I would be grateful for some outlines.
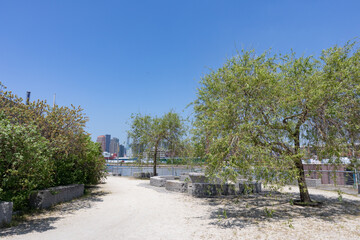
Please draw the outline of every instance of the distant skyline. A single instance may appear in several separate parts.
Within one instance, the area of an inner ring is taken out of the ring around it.
[[[184,108],[196,98],[196,93],[201,77],[212,69],[216,69],[236,53],[236,49],[254,48],[258,54],[271,48],[275,52],[289,52],[292,48],[297,54],[318,55],[324,49],[346,42],[360,36],[360,1],[236,1],[187,0],[179,1],[73,1],[67,0],[49,1],[41,0],[27,1],[0,1],[0,81],[18,96],[26,98],[26,91],[31,91],[31,100],[39,99],[47,100],[51,105],[56,92],[56,103],[60,105],[80,105],[89,118],[87,129],[95,142],[99,135],[110,134],[119,138],[121,144],[126,143],[126,131],[129,127],[131,113],[144,113],[159,116],[172,109],[186,118],[192,110]]]

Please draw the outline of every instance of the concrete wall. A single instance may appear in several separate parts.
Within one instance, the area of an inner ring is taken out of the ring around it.
[[[72,185],[64,186],[60,186],[38,191],[32,194],[31,194],[29,202],[30,206],[33,208],[39,209],[48,208],[58,203],[63,202],[69,201],[75,198],[82,196],[84,193],[84,185],[82,184],[74,184]]]
[[[312,179],[306,178],[306,183],[308,187],[316,187],[321,185],[321,179]]]
[[[346,185],[346,180],[347,174],[345,174],[341,172],[335,172],[338,171],[345,171],[346,169],[346,165],[340,165],[336,166],[329,164],[304,164],[305,175],[310,173],[310,174],[309,178],[314,179],[321,179],[321,183],[324,184],[329,184]],[[319,170],[320,170],[325,172],[319,172]]]
[[[322,182],[322,180],[320,179],[316,179],[306,178],[306,181],[307,187],[316,187],[321,186]],[[290,185],[298,186],[298,181],[296,180],[292,182],[287,185]]]
[[[0,201],[0,226],[2,226],[11,222],[13,209],[13,203],[11,202],[4,202]]]

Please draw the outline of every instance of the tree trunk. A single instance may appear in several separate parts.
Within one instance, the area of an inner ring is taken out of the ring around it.
[[[298,175],[298,184],[300,192],[300,201],[304,203],[308,203],[312,201],[311,200],[308,190],[305,177],[304,168],[300,154],[300,124],[297,124],[296,133],[295,131],[294,137],[295,149],[295,153],[297,156],[295,160],[295,164],[299,172]]]
[[[154,163],[153,168],[153,172],[154,176],[157,176],[156,166],[157,164],[157,151],[158,147],[156,144],[155,149],[154,156],[154,160],[153,165]]]
[[[300,192],[300,201],[306,203],[311,202],[311,199],[308,190],[305,178],[304,168],[300,157],[296,162],[296,167],[297,167],[299,171],[298,180],[298,184]]]

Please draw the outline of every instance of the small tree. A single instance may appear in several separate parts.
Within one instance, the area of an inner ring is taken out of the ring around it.
[[[205,76],[198,91],[198,97],[194,104],[196,116],[195,124],[196,130],[194,135],[198,137],[198,146],[208,162],[208,171],[213,174],[221,172],[224,176],[236,178],[239,174],[264,180],[269,183],[285,184],[293,179],[297,179],[300,191],[301,202],[311,202],[306,183],[302,159],[304,152],[300,150],[306,146],[316,149],[319,158],[327,158],[333,163],[339,162],[339,157],[350,148],[354,149],[355,143],[359,140],[360,124],[360,52],[353,42],[341,47],[334,47],[323,51],[319,59],[312,57],[296,57],[294,53],[288,55],[272,56],[267,52],[257,57],[253,51],[243,51],[237,56],[232,58],[221,68]]]
[[[161,146],[167,146],[167,150],[175,152],[179,148],[181,139],[184,134],[184,127],[182,121],[177,113],[169,112],[160,118],[147,115],[136,114],[132,116],[131,130],[128,132],[129,136],[132,140],[132,150],[138,157],[140,160],[145,154],[148,156],[152,155],[153,163],[153,171],[155,177],[157,175],[156,168],[158,156],[158,151]]]

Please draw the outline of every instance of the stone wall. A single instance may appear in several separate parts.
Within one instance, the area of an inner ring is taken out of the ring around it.
[[[192,183],[206,183],[208,182],[208,178],[206,177],[204,173],[189,172],[189,177]]]
[[[133,175],[133,177],[138,178],[150,178],[154,175],[153,174],[152,172],[134,172]]]
[[[180,181],[189,182],[191,182],[191,180],[189,176],[189,174],[181,174],[180,177]]]
[[[211,197],[223,195],[235,195],[235,185],[233,184],[224,184],[204,183],[192,183],[190,189],[189,187],[188,193],[195,197]]]
[[[165,189],[169,191],[182,192],[187,192],[187,183],[182,181],[176,180],[166,180],[165,185]]]
[[[246,180],[238,180],[237,185],[239,188],[238,193],[241,194],[258,193],[260,193],[262,190],[261,186],[261,182],[252,181],[250,182]]]
[[[0,226],[2,226],[11,222],[13,209],[13,203],[11,202],[4,202],[0,201]]]
[[[61,202],[65,202],[81,196],[84,194],[84,185],[82,184],[74,184],[72,185],[55,187],[44,190],[37,191],[30,195],[30,201],[29,203],[32,208],[41,209],[48,208],[52,206]]]
[[[166,180],[175,180],[175,177],[173,176],[170,175],[166,176],[159,176],[151,177],[150,180],[150,185],[158,187],[164,187],[166,182]]]

